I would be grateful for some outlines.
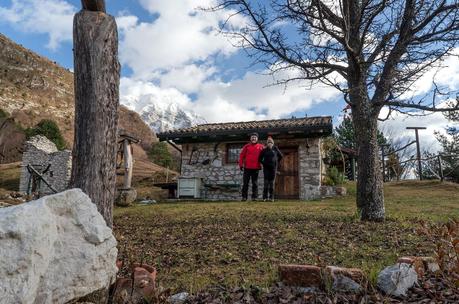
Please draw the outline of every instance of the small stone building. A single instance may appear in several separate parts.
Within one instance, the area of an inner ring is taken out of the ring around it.
[[[284,156],[279,168],[275,184],[275,197],[285,199],[297,199],[308,200],[317,198],[321,196],[321,181],[324,170],[320,148],[322,137],[329,136],[332,132],[332,117],[307,117],[299,118],[243,122],[207,124],[181,129],[168,131],[156,134],[161,141],[168,141],[181,146],[182,151],[181,160],[181,175],[179,179],[179,189],[178,193],[180,196],[180,181],[189,179],[197,181],[193,185],[199,188],[199,198],[213,200],[229,200],[240,199],[240,192],[242,184],[242,174],[238,165],[239,154],[242,148],[248,141],[250,132],[258,132],[260,143],[265,143],[268,136],[272,136]],[[260,171],[259,180],[259,196],[261,195],[263,182],[263,175]]]
[[[25,144],[23,155],[21,168],[20,187],[19,191],[27,194],[36,193],[40,196],[51,194],[62,191],[66,189],[70,180],[72,160],[72,154],[70,150],[58,151],[56,145],[44,136],[38,135],[31,138]]]

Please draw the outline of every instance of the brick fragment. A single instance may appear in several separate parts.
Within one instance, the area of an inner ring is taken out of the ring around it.
[[[325,269],[326,274],[330,276],[331,278],[335,278],[339,275],[347,277],[358,283],[359,283],[363,282],[365,277],[363,272],[361,269],[355,268],[347,268],[332,266],[327,266]]]
[[[289,286],[306,287],[315,287],[320,288],[323,284],[322,272],[320,267],[311,265],[284,265],[279,265],[279,272],[280,280],[285,284]]]

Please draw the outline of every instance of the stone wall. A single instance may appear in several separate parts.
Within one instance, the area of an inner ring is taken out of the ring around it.
[[[71,169],[71,150],[58,151],[54,143],[53,143],[43,136],[38,135],[33,137],[28,141],[25,144],[21,168],[20,188],[19,189],[20,192],[27,193],[32,183],[31,175],[27,169],[27,165],[32,165],[39,173],[43,172],[50,164],[50,168],[43,175],[47,182],[58,192],[64,191],[67,187],[70,179]],[[40,196],[54,193],[44,182],[40,182],[40,188],[37,190]]]
[[[205,199],[214,200],[235,200],[241,198],[242,174],[237,163],[232,163],[228,164],[226,161],[226,152],[227,144],[232,142],[226,142],[222,143],[207,143],[183,144],[181,175],[183,177],[197,177],[202,179],[201,197]],[[276,140],[276,145],[281,146],[298,147],[299,179],[299,193],[300,199],[306,200],[315,199],[320,197],[321,175],[322,163],[320,149],[320,138],[309,138],[307,139],[294,139]],[[259,179],[259,188],[258,195],[261,197],[263,186],[263,174],[260,170]],[[251,187],[249,187],[249,198],[251,195]]]

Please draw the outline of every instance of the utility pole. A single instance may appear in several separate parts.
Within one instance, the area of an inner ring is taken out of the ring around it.
[[[442,183],[444,181],[444,177],[442,165],[441,160],[441,155],[440,153],[437,157],[439,168],[440,179]]]
[[[389,147],[391,145],[387,144],[382,144],[384,145],[380,145],[381,149],[382,163],[383,182],[385,182],[387,181],[386,177],[385,160],[385,147]]]
[[[418,130],[424,130],[427,128],[425,127],[408,127],[405,129],[410,130],[415,130],[416,141],[417,153],[418,168],[419,180],[422,180],[422,174],[421,157],[420,146],[419,135]]]

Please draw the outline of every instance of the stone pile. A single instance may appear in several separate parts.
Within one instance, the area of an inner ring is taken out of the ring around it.
[[[362,271],[356,268],[344,268],[333,266],[322,267],[311,265],[279,265],[279,276],[282,283],[286,285],[300,288],[302,292],[309,293],[331,288],[334,292],[341,293],[361,293],[368,282]],[[408,290],[414,286],[418,281],[418,279],[423,277],[427,274],[433,274],[440,270],[438,263],[431,257],[414,257],[403,257],[398,260],[397,264],[387,267],[380,272],[377,279],[377,287],[386,294],[391,296],[402,297],[406,296]]]
[[[333,266],[322,267],[311,265],[279,265],[279,275],[282,282],[288,286],[300,287],[305,292],[311,292],[318,291],[325,288],[330,287],[337,292],[359,292],[364,289],[361,285],[365,284],[365,277],[363,273],[360,269],[352,268],[345,268]]]

